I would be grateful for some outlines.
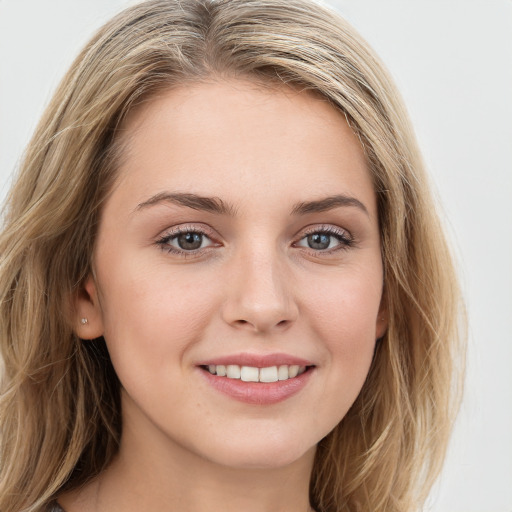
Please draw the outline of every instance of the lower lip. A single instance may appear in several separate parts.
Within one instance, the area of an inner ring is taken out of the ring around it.
[[[300,375],[291,379],[269,383],[247,382],[237,379],[216,376],[201,368],[199,369],[209,384],[214,388],[224,394],[238,401],[256,405],[268,405],[281,402],[293,396],[303,389],[309,380],[314,370],[312,367]]]

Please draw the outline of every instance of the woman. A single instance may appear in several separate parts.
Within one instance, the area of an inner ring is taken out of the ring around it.
[[[460,347],[457,329],[460,303],[453,268],[410,127],[394,86],[364,42],[335,13],[305,0],[148,1],[123,12],[100,30],[73,64],[38,127],[8,201],[4,231],[1,240],[2,352],[5,366],[1,407],[0,511],[219,510],[412,511],[420,508],[441,466],[457,400],[455,362]]]

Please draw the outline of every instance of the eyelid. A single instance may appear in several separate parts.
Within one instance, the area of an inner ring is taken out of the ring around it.
[[[346,238],[352,240],[353,238],[352,234],[346,229],[332,224],[319,224],[315,225],[309,226],[303,229],[300,236],[302,238],[310,234],[322,232],[323,233],[329,233],[341,235],[346,235]]]
[[[207,225],[202,223],[184,223],[168,228],[162,232],[162,234],[158,235],[158,239],[165,238],[169,238],[183,233],[190,232],[195,232],[203,234],[209,237],[215,238],[215,231]]]
[[[328,255],[341,250],[345,250],[353,246],[355,242],[353,235],[346,229],[339,226],[327,224],[310,226],[302,230],[293,245],[300,248],[311,252],[317,255]],[[301,241],[308,236],[317,233],[321,233],[336,237],[339,241],[339,245],[330,249],[320,250],[296,245]]]
[[[197,256],[207,250],[213,247],[217,247],[221,245],[218,241],[218,237],[213,229],[204,224],[192,224],[187,223],[171,227],[166,230],[159,235],[156,240],[156,244],[160,245],[161,249],[166,251],[172,254],[176,254],[185,257]],[[183,250],[173,246],[168,242],[183,233],[198,233],[206,237],[211,241],[211,245],[193,250]]]

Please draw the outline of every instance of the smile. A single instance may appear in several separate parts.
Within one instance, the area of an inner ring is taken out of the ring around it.
[[[246,382],[254,382],[269,383],[293,379],[302,374],[306,371],[307,366],[291,365],[272,366],[260,368],[251,366],[229,365],[217,365],[211,364],[204,367],[210,374],[231,379],[240,380]]]

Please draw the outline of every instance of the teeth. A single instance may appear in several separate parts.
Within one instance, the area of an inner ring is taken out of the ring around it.
[[[278,369],[278,380],[287,380],[289,377],[289,367],[286,365],[280,365]]]
[[[276,366],[271,367],[261,368],[259,372],[259,381],[262,382],[274,382],[278,381],[278,370]]]
[[[236,365],[227,365],[226,370],[226,375],[228,378],[235,379],[240,379],[241,375],[241,371],[240,366]]]
[[[259,372],[258,368],[245,366],[242,366],[240,371],[241,377],[240,377],[242,381],[249,382],[258,382],[259,380]]]
[[[289,378],[293,378],[297,376],[299,371],[299,366],[297,365],[291,365],[289,368]]]
[[[268,383],[286,380],[297,377],[306,371],[306,367],[297,365],[285,365],[260,368],[247,366],[231,365],[208,365],[207,369],[211,374],[232,379],[240,379],[245,382],[259,382]]]

